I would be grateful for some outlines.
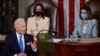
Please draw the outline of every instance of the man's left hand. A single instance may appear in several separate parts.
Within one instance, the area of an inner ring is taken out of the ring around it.
[[[36,49],[37,47],[35,40],[34,42],[31,42],[31,47],[32,49]]]

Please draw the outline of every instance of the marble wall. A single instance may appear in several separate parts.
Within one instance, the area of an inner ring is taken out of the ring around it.
[[[19,17],[26,18],[27,17],[26,13],[27,15],[27,10],[28,6],[34,2],[34,0],[19,0]]]

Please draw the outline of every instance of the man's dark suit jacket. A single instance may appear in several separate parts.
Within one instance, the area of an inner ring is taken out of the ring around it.
[[[6,37],[4,45],[2,49],[2,56],[14,56],[14,54],[17,54],[21,52],[20,49],[18,42],[16,33],[13,33],[11,34]],[[25,46],[25,51],[24,51],[27,55],[28,56],[32,55],[33,56],[38,56],[38,52],[34,52],[31,48],[31,46],[27,44],[31,41],[33,41],[33,36],[28,34],[24,34]]]

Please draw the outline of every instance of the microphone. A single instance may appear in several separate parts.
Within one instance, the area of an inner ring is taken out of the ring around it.
[[[59,32],[55,31],[49,30],[52,34],[53,33],[57,34]]]

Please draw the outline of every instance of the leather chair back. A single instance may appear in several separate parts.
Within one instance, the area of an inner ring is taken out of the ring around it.
[[[93,14],[93,17],[98,20],[98,36],[100,36],[100,0],[90,0],[89,3],[88,1],[86,5],[90,6],[91,9]]]
[[[29,8],[28,12],[29,10],[28,15],[28,16],[32,16],[33,12],[33,9],[36,4],[39,3],[43,4],[44,8],[44,15],[50,18],[50,30],[54,31],[58,30],[56,29],[57,27],[57,8],[53,2],[51,1],[53,0],[36,0],[29,6],[28,10]]]

